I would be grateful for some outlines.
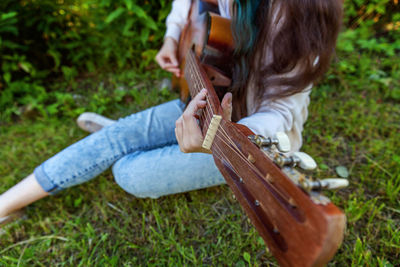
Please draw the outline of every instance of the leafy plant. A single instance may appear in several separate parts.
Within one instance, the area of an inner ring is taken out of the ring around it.
[[[150,2],[146,0],[62,0],[58,1],[46,0],[27,1],[23,0],[3,0],[0,4],[0,64],[1,68],[0,89],[4,93],[1,104],[2,120],[9,120],[12,116],[24,114],[32,108],[40,116],[75,114],[83,108],[76,104],[65,104],[66,98],[74,99],[74,95],[81,91],[82,81],[91,77],[100,77],[104,73],[122,73],[128,70],[133,70],[141,73],[156,68],[154,57],[162,41],[165,27],[164,22],[169,12],[171,1],[164,0]],[[338,60],[328,77],[339,82],[346,80],[346,87],[350,88],[361,78],[369,81],[385,92],[385,98],[396,101],[400,99],[400,77],[398,65],[384,59],[398,56],[400,49],[400,17],[398,0],[355,0],[344,1],[345,19],[345,28],[338,41]],[[113,89],[111,85],[103,90],[108,91],[97,98],[98,103],[92,106],[97,110],[104,110],[112,100],[107,97]],[[380,55],[383,59],[378,62],[372,62],[373,55]],[[30,85],[43,88],[42,91],[25,89]],[[132,86],[137,81],[133,79],[128,86]],[[24,89],[15,89],[22,84]],[[366,53],[371,57],[360,57]],[[30,98],[33,103],[27,103]]]

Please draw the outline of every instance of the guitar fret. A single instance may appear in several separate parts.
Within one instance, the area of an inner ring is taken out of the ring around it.
[[[200,67],[197,62],[193,51],[189,51],[186,58],[185,70],[187,70],[188,74],[187,76],[191,78],[188,82],[189,82],[190,86],[189,88],[192,96],[197,94],[199,92],[204,88],[207,88],[201,74]],[[203,127],[208,125],[211,121],[211,117],[215,114],[211,101],[208,102],[205,108],[200,116],[200,122],[202,123]],[[207,100],[211,99],[207,96]]]
[[[344,215],[334,206],[320,207],[309,201],[303,191],[291,183],[282,171],[279,171],[272,161],[255,147],[248,139],[242,136],[242,132],[229,122],[222,119],[219,125],[214,127],[215,133],[208,135],[215,138],[205,143],[212,144],[208,147],[212,152],[217,166],[234,192],[245,211],[267,244],[281,266],[290,266],[297,264],[308,266],[326,263],[328,255],[326,251],[332,254],[341,242],[344,226]],[[183,34],[183,45],[179,55],[185,57],[184,68],[184,74],[192,98],[204,88],[208,89],[205,108],[199,110],[199,122],[203,135],[207,138],[208,127],[212,129],[212,117],[221,111],[217,95],[197,55],[191,48],[198,45],[196,39],[192,39],[197,32],[197,28],[190,28],[194,25],[189,24],[187,34]],[[230,29],[228,24],[222,28],[227,32],[214,31],[222,27],[221,18],[214,19],[212,14],[208,20],[208,41],[214,41],[213,36],[223,37]],[[189,21],[194,21],[192,16],[196,16],[198,0],[194,0],[191,9]],[[266,173],[275,178],[273,183],[266,177]],[[227,41],[220,45],[229,45]],[[307,220],[303,223],[302,215]],[[233,46],[232,39],[229,48]],[[210,27],[216,23],[217,27]],[[292,223],[293,219],[299,222]],[[226,59],[221,57],[221,61]]]
[[[200,92],[203,88],[207,88],[205,87],[203,79],[201,75],[200,68],[197,63],[193,52],[189,50],[187,57],[186,56],[185,72],[190,79],[187,80],[192,97],[193,96]],[[206,131],[208,127],[211,122],[211,118],[214,113],[210,103],[207,103],[206,107],[202,111],[199,117],[200,122],[204,131]]]

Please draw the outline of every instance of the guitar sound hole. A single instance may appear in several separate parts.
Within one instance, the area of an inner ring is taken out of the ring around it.
[[[214,81],[215,79],[215,77],[213,76],[209,78],[211,79],[209,80]]]

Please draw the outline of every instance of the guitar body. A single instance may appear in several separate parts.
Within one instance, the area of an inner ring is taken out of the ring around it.
[[[240,204],[261,236],[262,236],[271,252],[276,258],[281,266],[324,266],[334,255],[342,241],[345,228],[346,216],[334,204],[320,205],[315,204],[306,193],[298,187],[256,146],[251,143],[247,137],[251,132],[247,127],[226,121],[222,121],[220,126],[235,144],[236,148],[234,152],[229,148],[230,144],[219,138],[214,138],[214,145],[218,151],[213,151],[214,160]],[[251,158],[251,162],[243,161],[243,158],[247,159]]]
[[[281,266],[324,266],[334,255],[342,241],[345,228],[346,217],[336,206],[328,201],[316,201],[321,194],[314,192],[308,192],[297,183],[293,177],[299,177],[298,181],[307,180],[306,176],[294,169],[283,167],[278,167],[274,158],[250,141],[248,137],[254,135],[246,126],[233,123],[220,118],[222,111],[220,104],[220,97],[214,88],[227,87],[231,82],[229,76],[230,58],[233,48],[233,43],[229,21],[214,15],[198,15],[198,1],[193,1],[189,22],[182,35],[179,45],[179,59],[183,77],[174,81],[180,87],[182,100],[187,100],[190,95],[195,96],[203,87],[208,90],[207,105],[199,119],[203,134],[206,140],[211,128],[216,131],[210,148],[217,166],[247,215]],[[219,125],[215,126],[214,117],[220,117]],[[284,156],[274,152],[277,157]]]
[[[206,72],[214,87],[220,89],[218,92],[224,92],[224,89],[231,84],[230,74],[231,60],[231,56],[234,44],[230,28],[230,20],[221,17],[213,13],[204,13],[199,16],[199,2],[194,0],[190,12],[188,22],[183,31],[179,42],[178,53],[178,60],[181,64],[181,70],[183,71],[184,62],[187,53],[194,45],[196,55],[199,57]],[[187,102],[190,96],[189,89],[183,76],[179,78],[174,76],[173,79],[173,88],[180,90],[180,97],[183,102]]]

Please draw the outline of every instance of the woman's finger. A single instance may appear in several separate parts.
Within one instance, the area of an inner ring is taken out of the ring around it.
[[[181,70],[179,69],[181,68],[175,67],[167,67],[169,68],[164,68],[165,70],[174,74],[175,76],[180,77]]]
[[[206,89],[202,89],[192,100],[188,105],[186,111],[185,109],[184,115],[186,112],[187,117],[192,116],[194,116],[199,108],[204,108],[205,104],[206,104],[205,99],[207,94],[207,90]],[[185,115],[184,118],[185,120]]]
[[[180,72],[181,72],[179,67],[178,64],[176,64],[172,63],[168,57],[158,57],[157,55],[156,60],[157,62],[160,66],[163,69],[174,74],[175,76],[180,77]]]
[[[178,118],[178,119],[175,123],[176,127],[175,129],[175,133],[177,140],[182,152],[184,152],[182,148],[183,146],[183,121],[182,116]]]
[[[200,150],[201,148],[203,140],[203,137],[199,126],[194,116],[193,115],[191,119],[183,119],[182,123],[183,127],[183,136],[182,141],[184,149],[184,151],[189,152],[196,152]]]
[[[177,66],[178,66],[178,60],[176,55],[176,51],[175,53],[170,54],[170,58],[169,58],[172,65]]]
[[[158,54],[156,57],[156,60],[159,65],[163,70],[164,68],[166,63],[164,59]]]
[[[231,121],[232,111],[232,94],[229,92],[225,94],[222,100],[221,105],[223,112],[223,116],[225,120]]]
[[[164,43],[160,50],[156,56],[156,60],[159,65],[164,69],[173,66],[171,67],[176,67],[179,65],[177,57],[177,48],[178,44],[177,41],[172,38],[168,37],[164,40]]]
[[[169,68],[175,68],[179,66],[177,64],[173,64],[171,61],[169,56],[159,56],[161,57],[156,57],[156,61],[159,63],[160,67],[164,69]]]
[[[202,90],[194,97],[180,118],[176,122],[176,129],[175,131],[177,138],[181,151],[186,153],[191,152],[203,152],[202,147],[203,138],[201,130],[198,124],[196,116],[198,110],[205,107],[206,103],[205,99],[207,91],[206,90]]]
[[[171,60],[169,58],[164,65],[164,68],[167,69],[174,68],[178,68],[178,64],[175,64],[169,61]]]

